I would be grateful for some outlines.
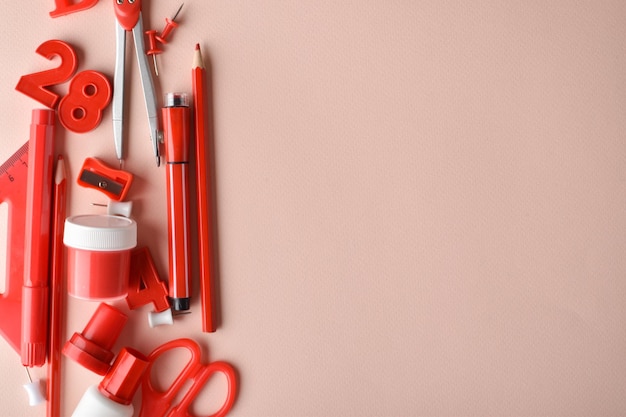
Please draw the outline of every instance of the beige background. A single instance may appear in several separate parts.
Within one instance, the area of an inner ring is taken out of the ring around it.
[[[222,324],[216,334],[201,334],[197,297],[192,315],[180,319],[174,327],[148,329],[144,310],[133,312],[117,346],[130,345],[147,353],[169,339],[185,336],[198,340],[213,359],[229,360],[239,371],[240,391],[232,416],[577,415],[626,415],[626,116],[626,3],[619,1],[186,1],[177,30],[160,59],[159,91],[189,91],[193,45],[199,41],[212,68]],[[33,52],[42,41],[55,38],[70,42],[79,52],[79,69],[97,69],[112,78],[114,59],[113,10],[108,0],[87,11],[51,20],[52,0],[4,3],[1,57],[0,162],[8,158],[28,137],[30,110],[39,104],[13,89],[20,76],[52,66]],[[167,267],[164,172],[154,167],[135,59],[130,56],[130,149],[126,167],[137,176],[129,197],[135,202],[141,244],[149,244],[163,278]],[[115,163],[109,107],[99,128],[86,135],[60,132],[58,150],[66,155],[73,179],[87,155]],[[3,416],[42,416],[45,407],[28,408],[21,385],[26,379],[16,354],[1,340],[0,399]],[[64,414],[69,416],[87,386],[100,379],[68,360],[64,364]],[[179,5],[177,0],[145,2],[145,27],[159,29]],[[97,212],[89,203],[105,199],[98,192],[71,186],[70,214]],[[69,300],[68,334],[81,330],[97,304]],[[222,397],[223,381],[210,385],[214,401]],[[195,407],[198,414],[211,401],[208,390]]]

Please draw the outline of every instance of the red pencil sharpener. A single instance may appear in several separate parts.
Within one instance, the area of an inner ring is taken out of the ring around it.
[[[116,201],[122,201],[126,195],[132,183],[133,175],[126,171],[113,168],[108,166],[96,158],[86,158],[81,169],[77,182],[80,185],[87,188],[92,188],[102,192],[110,199]]]

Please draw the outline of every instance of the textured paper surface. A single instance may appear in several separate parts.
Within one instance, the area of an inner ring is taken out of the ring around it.
[[[626,210],[626,117],[626,4],[618,1],[583,2],[299,1],[186,1],[178,27],[160,60],[159,93],[191,90],[190,69],[195,43],[200,42],[211,69],[214,108],[221,323],[216,334],[201,334],[197,295],[190,316],[178,319],[176,326],[148,329],[145,309],[133,313],[115,349],[129,345],[146,352],[175,337],[192,337],[202,344],[206,359],[231,361],[240,375],[240,391],[231,416],[581,415],[626,415]],[[33,52],[42,41],[55,38],[70,42],[79,52],[79,70],[96,69],[112,78],[115,48],[112,5],[104,0],[88,11],[51,20],[52,0],[8,3],[3,8],[0,134],[0,160],[5,161],[28,137],[30,110],[39,104],[13,89],[20,76],[52,65]],[[135,201],[140,244],[150,246],[162,277],[167,271],[165,172],[154,167],[135,57],[129,54],[129,156],[125,166],[137,176],[129,197]],[[57,150],[65,154],[73,181],[85,157],[95,156],[115,165],[110,107],[96,131],[82,135],[60,131]],[[42,416],[45,407],[29,408],[21,384],[27,381],[16,354],[0,341],[0,414],[8,416]],[[64,361],[63,415],[70,415],[85,389],[100,379],[72,362]],[[180,4],[154,1],[144,4],[145,27],[159,30]],[[97,212],[89,203],[105,201],[103,195],[71,184],[69,214]],[[67,334],[82,330],[96,304],[69,300]],[[198,415],[210,401],[206,392],[194,409]],[[224,389],[219,380],[211,387],[218,402]]]

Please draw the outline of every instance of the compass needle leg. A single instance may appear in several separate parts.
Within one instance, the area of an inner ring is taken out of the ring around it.
[[[119,22],[116,22],[116,60],[114,76],[114,87],[112,105],[113,131],[116,155],[121,167],[125,154],[124,151],[123,137],[124,99],[125,73],[125,60],[126,32]]]

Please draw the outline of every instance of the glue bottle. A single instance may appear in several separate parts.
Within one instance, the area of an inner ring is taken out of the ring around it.
[[[134,408],[132,404],[132,400],[135,394],[149,363],[147,358],[135,349],[123,348],[100,384],[89,387],[81,399],[71,417],[132,417],[134,413]]]

